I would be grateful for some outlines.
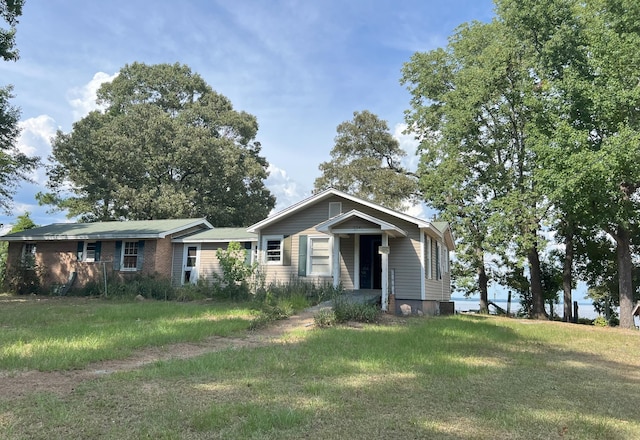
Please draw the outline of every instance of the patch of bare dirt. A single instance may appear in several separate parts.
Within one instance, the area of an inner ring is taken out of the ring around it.
[[[282,321],[278,321],[258,330],[249,332],[245,337],[223,337],[215,336],[198,343],[180,343],[159,347],[152,347],[138,351],[134,356],[124,359],[92,363],[83,369],[67,371],[44,372],[36,371],[12,372],[0,372],[0,394],[6,398],[20,397],[35,392],[49,392],[61,395],[71,393],[81,382],[101,376],[114,373],[134,370],[155,362],[179,359],[186,359],[213,352],[248,347],[259,347],[280,342],[286,334],[294,330],[307,330],[314,327],[314,315],[318,310],[317,306]]]

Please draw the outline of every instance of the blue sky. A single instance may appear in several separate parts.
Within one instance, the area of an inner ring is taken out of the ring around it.
[[[310,195],[320,162],[329,160],[337,125],[352,118],[354,111],[369,110],[388,122],[390,128],[410,155],[409,161],[415,163],[415,143],[411,136],[403,135],[403,113],[409,106],[409,94],[399,83],[401,66],[417,51],[427,51],[446,45],[447,39],[458,25],[472,20],[489,21],[493,16],[492,0],[259,0],[196,0],[192,1],[146,0],[113,0],[106,2],[79,0],[26,0],[16,37],[21,58],[16,62],[0,62],[0,85],[13,84],[16,97],[11,102],[22,109],[20,150],[46,158],[50,152],[49,140],[57,129],[69,132],[73,123],[95,107],[95,91],[101,82],[110,79],[127,63],[183,63],[201,75],[216,91],[228,97],[236,109],[256,115],[260,128],[257,138],[263,146],[262,153],[270,163],[271,175],[266,184],[278,199],[279,209]],[[28,210],[37,225],[66,220],[64,213],[47,214],[47,208],[37,206],[34,196],[46,183],[44,168],[34,174],[35,184],[23,184],[16,195],[13,213],[0,215],[0,223],[10,224],[17,216]]]

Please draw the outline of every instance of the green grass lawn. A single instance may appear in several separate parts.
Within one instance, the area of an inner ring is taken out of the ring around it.
[[[72,391],[64,394],[34,392],[11,398],[0,397],[0,438],[15,439],[122,438],[207,439],[476,439],[640,439],[640,332],[546,322],[542,323],[491,317],[458,316],[445,318],[409,319],[398,324],[320,329],[290,333],[277,343],[260,347],[231,349],[184,360],[159,362],[134,371],[113,374],[82,382]],[[84,332],[99,340],[112,331],[100,332],[101,327],[116,329],[130,321],[137,323],[120,335],[135,333],[135,325],[146,322],[139,332],[181,334],[182,321],[199,320],[201,315],[216,316],[209,324],[241,321],[246,329],[248,309],[236,310],[228,306],[151,303],[112,304],[102,303],[85,312],[70,312],[81,304],[46,304],[47,311],[12,304],[13,311],[0,310],[2,333],[22,332],[21,344],[30,344],[30,334],[44,338],[42,321],[59,322],[60,331],[49,336],[51,342],[85,337],[70,323],[76,334],[63,333],[61,316],[90,316]],[[10,369],[22,362],[26,368],[40,368],[24,354],[19,361],[4,361],[1,368]],[[6,322],[7,314],[23,317]],[[66,343],[60,341],[58,351],[65,351]],[[2,336],[2,346],[13,340]],[[155,342],[145,339],[138,346]],[[118,336],[106,344],[117,344]]]
[[[83,368],[90,362],[125,358],[138,349],[180,342],[198,342],[210,336],[226,336],[244,331],[249,327],[253,312],[249,308],[231,304],[206,305],[191,303],[148,301],[134,302],[103,301],[98,299],[45,297],[40,300],[0,300],[0,370],[36,369],[42,371],[65,370]]]

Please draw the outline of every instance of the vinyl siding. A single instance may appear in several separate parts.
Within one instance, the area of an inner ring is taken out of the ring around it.
[[[426,300],[449,301],[451,296],[451,288],[450,267],[448,271],[443,263],[443,268],[442,279],[437,279],[436,255],[437,249],[436,243],[439,242],[443,249],[447,249],[445,243],[440,240],[435,236],[431,235],[426,236],[431,238],[431,278],[429,278],[429,271],[425,269],[425,282]],[[425,253],[428,253],[428,247],[425,239]],[[429,261],[428,256],[425,254],[425,265]]]
[[[182,277],[182,269],[184,253],[184,243],[173,243],[172,262],[171,277],[172,283],[175,287],[181,285]]]
[[[420,237],[418,228],[413,224],[402,220],[369,207],[338,197],[333,197],[321,201],[302,210],[267,227],[260,231],[261,236],[270,235],[293,235],[292,246],[292,259],[291,266],[282,266],[272,265],[264,266],[268,282],[287,282],[298,275],[298,264],[297,259],[300,235],[318,235],[315,226],[329,219],[329,202],[342,202],[342,212],[356,210],[396,225],[408,233],[408,237],[390,238],[389,271],[395,270],[395,291],[397,298],[420,299],[421,294],[420,287],[421,266],[419,257],[420,251]],[[352,234],[347,238],[340,238],[341,249],[340,274],[342,286],[346,289],[352,289],[354,277],[354,238]],[[371,226],[370,222],[360,219],[350,219],[340,225],[361,226]],[[323,277],[319,279],[304,277],[314,282],[332,282],[332,277]]]

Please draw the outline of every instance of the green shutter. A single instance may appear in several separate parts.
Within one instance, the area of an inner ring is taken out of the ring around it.
[[[83,260],[84,242],[82,241],[78,241],[77,246],[77,251],[76,258],[77,256],[77,261],[81,261]]]
[[[101,242],[99,241],[97,241],[95,245],[95,260],[96,262],[100,261],[101,253]]]
[[[298,276],[306,276],[307,250],[307,235],[299,235],[299,241],[298,264]]]
[[[141,272],[143,266],[144,256],[144,241],[139,241],[138,244],[137,266],[136,269]]]
[[[115,250],[113,262],[113,270],[116,271],[120,270],[120,265],[122,250],[122,241],[116,241],[115,244]]]
[[[285,236],[282,242],[282,262],[283,266],[291,266],[292,239],[292,237],[290,236]]]

